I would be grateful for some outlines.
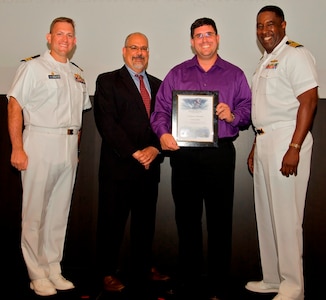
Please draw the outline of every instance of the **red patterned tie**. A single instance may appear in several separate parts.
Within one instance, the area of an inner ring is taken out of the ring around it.
[[[150,113],[150,100],[151,102],[150,96],[146,88],[143,80],[143,76],[141,75],[135,75],[139,78],[140,84],[140,91],[146,110],[149,117]]]

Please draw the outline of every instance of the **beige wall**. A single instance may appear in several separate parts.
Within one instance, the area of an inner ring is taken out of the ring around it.
[[[0,93],[6,93],[21,59],[43,53],[46,47],[45,35],[49,29],[50,22],[56,17],[64,15],[72,18],[76,21],[77,39],[77,48],[72,60],[84,69],[90,95],[94,94],[96,77],[99,73],[122,66],[122,58],[121,51],[126,35],[135,31],[142,31],[148,36],[150,44],[150,55],[149,72],[162,79],[172,66],[192,56],[190,45],[190,25],[196,19],[204,16],[213,18],[216,22],[220,35],[220,55],[243,69],[249,81],[261,54],[256,41],[255,25],[257,12],[262,6],[272,3],[280,6],[284,11],[288,23],[287,32],[290,38],[306,46],[315,56],[318,63],[318,71],[320,78],[320,96],[326,98],[326,40],[323,35],[326,25],[325,13],[326,9],[326,0],[276,0],[272,1],[260,0],[0,0],[0,18],[1,22],[0,31],[1,42],[0,53]]]

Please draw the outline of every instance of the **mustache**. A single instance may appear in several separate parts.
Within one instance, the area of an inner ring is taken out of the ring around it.
[[[143,61],[144,57],[143,55],[136,55],[138,56],[133,56],[133,59],[142,59]]]

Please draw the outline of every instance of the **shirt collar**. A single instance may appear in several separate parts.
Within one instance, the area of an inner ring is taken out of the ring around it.
[[[125,65],[131,76],[133,78],[137,75],[143,75],[141,76],[146,77],[146,73],[144,69],[142,72],[138,73],[137,73],[131,69],[131,68],[126,65]]]
[[[196,55],[191,59],[189,61],[188,68],[195,67],[203,71],[204,73],[204,71],[200,65],[198,61],[197,55]],[[214,69],[217,68],[224,69],[224,62],[225,62],[218,54],[218,56],[215,62],[212,67],[211,67],[209,71]]]
[[[288,36],[285,35],[278,45],[275,47],[271,53],[267,53],[265,49],[264,56],[265,57],[269,55],[277,55],[286,44],[286,43],[288,40]]]

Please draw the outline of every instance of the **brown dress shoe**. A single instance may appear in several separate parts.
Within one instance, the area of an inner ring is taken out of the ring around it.
[[[166,281],[170,279],[171,278],[167,275],[162,274],[158,272],[156,268],[153,267],[151,270],[151,280],[156,281]]]
[[[104,279],[104,289],[107,291],[114,292],[118,292],[122,291],[125,287],[120,281],[120,280],[113,276],[105,276]]]

